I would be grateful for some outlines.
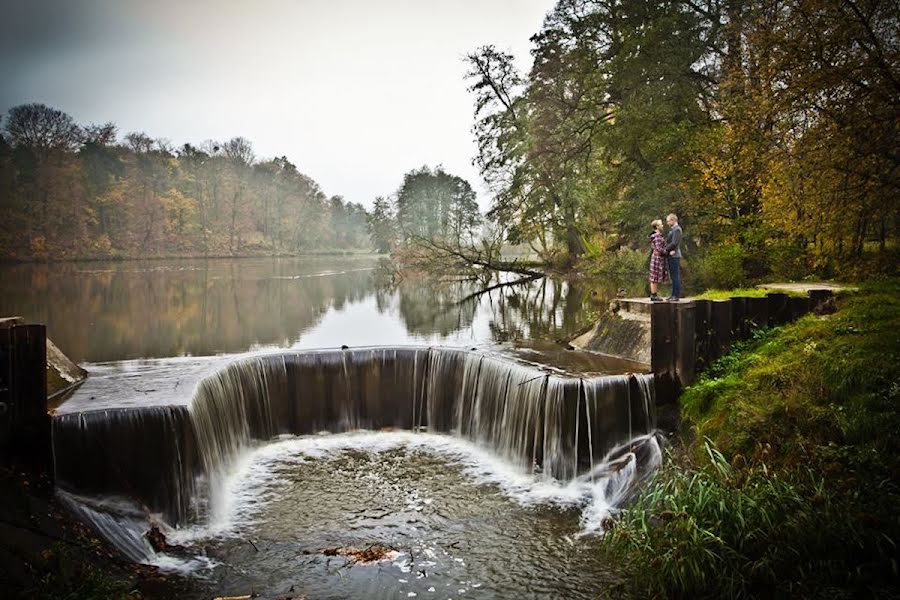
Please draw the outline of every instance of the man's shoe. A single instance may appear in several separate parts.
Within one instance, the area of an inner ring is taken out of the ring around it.
[[[665,299],[668,302],[679,302],[680,300],[680,298],[679,297],[671,296]]]

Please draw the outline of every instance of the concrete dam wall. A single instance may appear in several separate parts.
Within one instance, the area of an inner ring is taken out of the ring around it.
[[[756,329],[788,323],[812,311],[821,309],[832,298],[832,290],[815,288],[803,296],[774,292],[762,297],[735,297],[724,300],[685,300],[677,303],[652,302],[647,299],[625,299],[616,301],[589,331],[570,342],[576,348],[623,358],[644,364],[657,378],[657,392],[663,400],[693,382],[697,373],[729,351],[733,342],[749,338]]]

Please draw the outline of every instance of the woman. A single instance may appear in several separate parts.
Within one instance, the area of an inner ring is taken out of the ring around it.
[[[662,233],[663,229],[663,223],[661,219],[653,220],[651,224],[654,230],[650,235],[651,253],[649,273],[650,291],[651,291],[650,300],[654,302],[663,301],[658,295],[658,285],[667,281],[665,239]]]

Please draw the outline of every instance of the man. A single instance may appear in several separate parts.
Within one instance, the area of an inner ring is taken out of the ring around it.
[[[669,228],[666,238],[667,264],[668,262],[669,273],[672,283],[672,295],[666,300],[676,302],[680,300],[681,296],[681,282],[680,267],[681,251],[680,246],[682,238],[682,230],[678,222],[678,217],[674,213],[668,215],[666,220]]]

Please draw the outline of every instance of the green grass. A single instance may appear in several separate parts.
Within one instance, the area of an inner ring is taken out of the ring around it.
[[[808,294],[804,292],[787,291],[775,290],[757,287],[750,288],[740,288],[724,290],[720,289],[710,289],[700,294],[692,297],[695,299],[710,300],[725,300],[736,297],[764,297],[769,293],[777,292],[781,293],[785,293],[790,296],[804,297]]]
[[[794,324],[762,332],[710,367],[697,383],[686,390],[681,399],[687,447],[675,456],[641,499],[621,515],[618,525],[603,541],[632,570],[631,589],[638,596],[709,598],[781,597],[892,597],[897,582],[900,530],[900,333],[900,283],[896,279],[862,286],[860,293],[840,297],[836,314],[805,317]]]

